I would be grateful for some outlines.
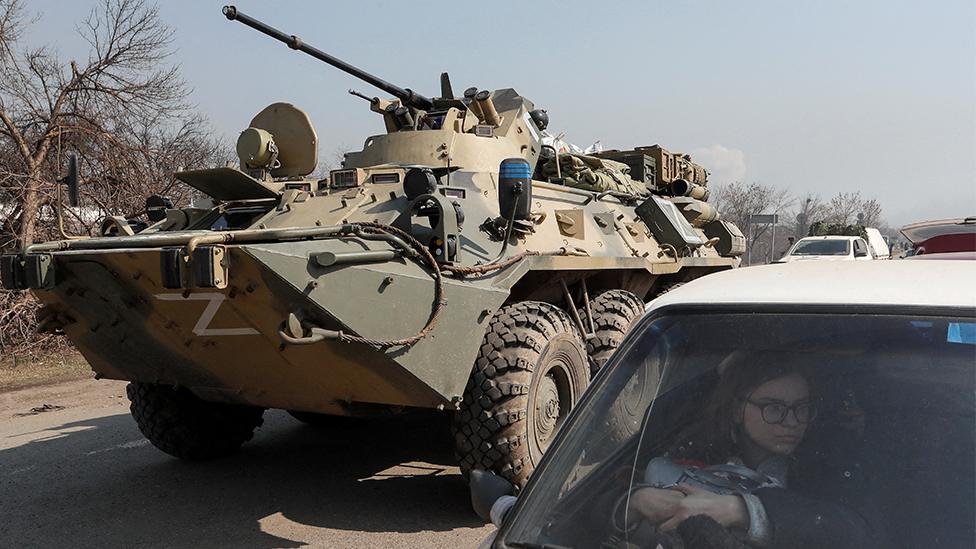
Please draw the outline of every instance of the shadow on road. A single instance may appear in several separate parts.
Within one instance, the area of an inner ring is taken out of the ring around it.
[[[265,425],[238,456],[204,463],[183,462],[166,456],[146,442],[126,413],[51,427],[42,438],[21,432],[7,437],[9,446],[22,436],[26,442],[0,452],[0,546],[98,546],[299,547],[304,544],[262,531],[262,522],[275,515],[275,533],[321,528],[371,532],[418,532],[482,526],[470,509],[466,485],[454,467],[446,421],[389,420],[360,429],[326,430],[303,425],[280,411],[268,411]]]

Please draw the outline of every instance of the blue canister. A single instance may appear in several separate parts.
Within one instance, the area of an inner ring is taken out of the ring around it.
[[[525,220],[529,218],[531,211],[531,182],[532,170],[528,162],[522,158],[511,158],[501,161],[499,168],[498,198],[501,217],[508,219],[514,214],[514,219]]]

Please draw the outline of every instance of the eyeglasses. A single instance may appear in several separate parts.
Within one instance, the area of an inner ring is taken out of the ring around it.
[[[769,424],[781,424],[791,410],[797,422],[801,424],[807,424],[816,417],[817,410],[813,403],[807,402],[802,402],[789,406],[781,402],[757,402],[746,398],[745,401],[759,408],[761,412],[762,419]]]

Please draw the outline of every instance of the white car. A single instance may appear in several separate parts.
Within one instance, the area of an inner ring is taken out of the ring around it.
[[[498,498],[490,514],[500,529],[485,545],[498,548],[671,547],[679,541],[686,547],[736,546],[789,547],[976,547],[976,289],[976,263],[956,261],[902,262],[876,261],[764,266],[722,272],[697,279],[653,301],[567,419],[521,495]]]
[[[830,235],[831,236],[822,236],[804,237],[797,241],[783,257],[779,259],[776,263],[786,263],[800,261],[869,261],[875,259],[872,249],[862,237]]]

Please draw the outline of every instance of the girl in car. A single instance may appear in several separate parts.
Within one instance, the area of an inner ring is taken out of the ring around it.
[[[800,353],[751,353],[748,364],[740,361],[738,352],[719,365],[720,379],[715,394],[697,422],[666,455],[651,460],[644,472],[643,485],[632,491],[628,507],[631,520],[640,519],[657,526],[658,534],[670,532],[692,517],[696,517],[698,531],[716,524],[742,545],[780,547],[850,547],[875,545],[879,538],[862,515],[846,504],[851,482],[837,488],[828,475],[812,490],[808,479],[795,482],[798,471],[803,471],[796,454],[818,412],[809,366]]]

